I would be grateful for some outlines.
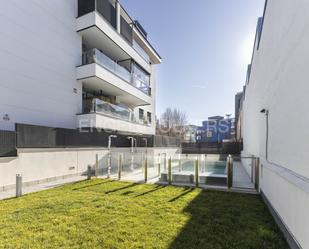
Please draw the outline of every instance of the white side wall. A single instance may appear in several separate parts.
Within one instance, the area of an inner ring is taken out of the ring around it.
[[[309,151],[309,116],[308,112],[309,100],[307,95],[309,91],[309,76],[308,72],[309,56],[309,1],[300,1],[284,0],[280,1],[270,0],[268,3],[262,36],[259,50],[255,52],[252,68],[251,79],[247,87],[244,103],[244,118],[243,131],[245,152],[263,157],[265,157],[266,117],[259,111],[264,108],[269,109],[269,160],[276,163],[284,166],[304,176],[309,177],[308,151]]]
[[[309,101],[308,95],[309,89],[309,76],[308,72],[309,58],[309,2],[305,0],[269,0],[266,12],[259,50],[256,50],[253,59],[251,77],[246,89],[245,99],[243,105],[243,120],[242,131],[244,142],[244,154],[248,154],[261,157],[264,162],[264,166],[260,183],[262,190],[289,229],[303,248],[309,248],[308,231],[309,231],[308,208],[309,192],[300,187],[299,182],[309,188],[309,165],[308,161],[309,141],[309,115],[308,111]],[[269,124],[268,161],[265,161],[266,149],[266,115],[259,112],[264,108],[269,110]],[[264,167],[270,164],[280,165],[281,169],[281,174],[274,173]]]
[[[81,84],[76,82],[76,66],[81,62],[81,38],[76,32],[77,0],[59,0],[47,1],[37,0],[25,1],[12,0],[8,1],[2,1],[0,11],[0,76],[0,129],[6,129],[13,130],[15,122],[69,128],[75,128],[76,120],[76,113],[81,113]],[[9,115],[10,121],[2,120],[5,114]],[[72,90],[77,88],[77,94]]]
[[[88,166],[95,167],[96,158],[96,154],[98,154],[99,164],[99,168],[105,167],[106,160],[108,151],[107,148],[92,148],[68,149],[60,148],[58,149],[18,149],[18,158],[0,158],[0,191],[2,191],[3,187],[14,185],[16,180],[16,174],[22,174],[23,180],[26,183],[55,177],[59,177],[77,174],[81,174],[87,171]],[[149,156],[155,156],[159,154],[166,154],[167,158],[174,155],[178,150],[178,148],[148,148],[147,150]],[[123,152],[130,153],[130,148],[113,148],[113,153]],[[134,151],[137,153],[135,157],[140,157],[146,150],[146,148],[138,148]]]
[[[8,158],[0,158],[0,189],[4,186],[15,184],[15,180],[16,174],[22,174],[23,182],[29,182],[37,180],[42,180],[48,178],[68,175],[82,173],[87,170],[88,165],[95,166],[95,155],[98,154],[100,158],[107,154],[107,148],[97,149],[93,149],[28,149],[18,150],[18,157],[10,159]]]

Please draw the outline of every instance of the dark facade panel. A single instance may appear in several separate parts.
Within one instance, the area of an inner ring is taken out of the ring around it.
[[[109,0],[95,0],[97,1],[96,6],[97,11],[115,28],[115,30],[117,26],[116,15],[116,8],[111,4]]]
[[[78,17],[79,17],[92,12],[95,11],[95,0],[78,0]]]
[[[137,147],[146,147],[145,137],[147,140],[147,147],[180,147],[180,140],[176,138],[164,136],[140,135],[125,134],[116,132],[108,132],[103,130],[89,129],[78,130],[46,127],[22,124],[16,124],[17,138],[17,148],[52,148],[71,147],[75,148],[96,147],[108,147],[108,137],[112,134],[117,135],[117,138],[112,139],[112,147],[131,147],[131,142],[128,136],[134,137],[137,143]]]
[[[132,46],[133,40],[133,30],[129,23],[127,23],[127,22],[121,15],[121,34]]]
[[[16,133],[11,131],[0,131],[0,157],[12,157],[17,155],[16,148]]]

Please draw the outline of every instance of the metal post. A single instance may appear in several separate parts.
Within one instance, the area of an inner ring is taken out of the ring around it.
[[[167,159],[167,155],[165,153],[164,160],[164,171],[166,171],[166,167]]]
[[[195,186],[198,187],[199,185],[199,163],[198,158],[196,158],[195,163]]]
[[[253,184],[254,180],[255,166],[255,158],[252,154],[251,163],[251,181]]]
[[[171,184],[172,182],[172,161],[171,156],[168,161],[168,184]]]
[[[122,157],[120,153],[118,160],[118,180],[121,180],[122,168]]]
[[[108,158],[108,163],[107,174],[107,178],[110,178],[111,170],[111,162],[112,164],[111,159],[111,152],[109,149]]]
[[[233,159],[231,155],[230,154],[227,158],[227,187],[230,189],[233,185]]]
[[[179,160],[178,158],[179,162],[179,172],[183,171],[182,170],[182,165],[181,158],[181,154],[179,154]]]
[[[22,176],[21,174],[17,174],[16,177],[16,197],[21,197],[22,195]]]
[[[87,180],[91,180],[92,173],[92,169],[90,165],[88,165],[87,172]]]
[[[98,154],[96,154],[95,170],[95,177],[98,177],[99,165],[99,163]]]
[[[206,165],[207,161],[206,163],[207,159],[207,155],[205,153],[204,158],[204,162],[203,169],[204,167],[203,172],[204,172],[208,171],[206,169]]]
[[[148,179],[148,165],[147,156],[146,156],[144,164],[144,175],[145,183],[147,183]]]
[[[158,176],[160,176],[161,170],[161,154],[158,154]]]
[[[259,193],[259,186],[260,188],[259,183],[259,179],[260,163],[260,159],[257,157],[255,160],[255,188]]]

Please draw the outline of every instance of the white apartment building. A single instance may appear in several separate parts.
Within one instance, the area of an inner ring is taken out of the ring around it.
[[[81,127],[94,127],[127,133],[146,134],[155,134],[155,96],[156,92],[155,73],[155,66],[161,63],[161,58],[148,41],[146,32],[138,21],[133,20],[117,0],[29,0],[25,1],[11,0],[1,2],[0,15],[1,36],[0,63],[0,71],[2,78],[0,82],[0,130],[14,130],[17,123],[73,129]]]
[[[265,9],[264,18],[259,20],[252,62],[248,72],[243,101],[241,133],[243,138],[244,146],[243,155],[252,155],[260,157],[260,188],[263,195],[267,200],[290,237],[289,241],[292,248],[309,248],[309,156],[309,114],[308,110],[309,104],[309,72],[308,68],[309,62],[309,0],[267,0]]]

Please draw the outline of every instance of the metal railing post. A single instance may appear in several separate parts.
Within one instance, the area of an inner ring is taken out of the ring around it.
[[[96,154],[95,168],[95,177],[98,177],[98,173],[99,163],[98,154]]]
[[[171,156],[168,161],[168,184],[171,184],[172,182],[172,161]]]
[[[161,172],[161,156],[162,155],[158,154],[158,176],[160,176]]]
[[[118,180],[121,180],[122,170],[122,157],[120,153],[118,160]]]
[[[144,175],[145,183],[147,183],[148,179],[148,163],[147,156],[146,154],[144,165]]]
[[[259,182],[260,178],[259,180],[260,176],[259,174],[260,170],[260,159],[257,157],[255,160],[255,189],[259,192],[260,183]]]
[[[16,197],[21,197],[22,195],[22,176],[21,174],[17,174],[16,177]]]
[[[179,165],[179,172],[183,171],[182,170],[182,165],[181,158],[181,154],[179,154],[179,160],[178,158],[179,162],[178,161]]]
[[[230,154],[227,158],[227,186],[229,189],[232,188],[233,184],[233,159],[231,155]]]
[[[255,158],[252,154],[251,163],[251,181],[253,184],[254,180],[255,168]]]
[[[199,164],[198,157],[195,161],[195,186],[198,187],[199,185]]]
[[[91,180],[92,172],[92,168],[89,164],[87,170],[87,180]]]
[[[108,154],[108,161],[107,174],[107,178],[110,178],[111,170],[111,162],[112,164],[111,159],[111,151],[109,151]]]
[[[202,158],[201,172],[204,173],[206,172],[206,155],[205,153],[204,158]]]

